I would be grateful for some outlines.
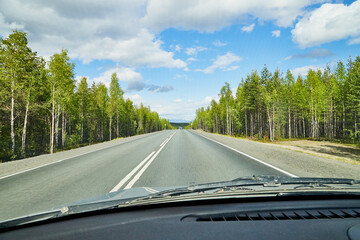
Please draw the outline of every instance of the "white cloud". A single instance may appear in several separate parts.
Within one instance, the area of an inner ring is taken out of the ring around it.
[[[180,103],[184,101],[181,99],[174,99],[173,102],[178,103]]]
[[[186,62],[191,62],[196,61],[198,60],[192,57],[191,57],[187,59]]]
[[[319,69],[322,71],[324,70],[324,67],[323,66],[319,66],[310,65],[306,66],[295,68],[291,70],[292,74],[296,77],[299,75],[304,76],[306,76],[309,70],[311,69],[315,71]]]
[[[321,49],[314,49],[306,53],[302,54],[297,54],[286,57],[285,60],[296,59],[301,59],[306,58],[315,59],[327,57],[332,56],[333,54],[330,50],[319,48]]]
[[[117,78],[118,76],[119,80],[124,82],[135,81],[141,80],[142,78],[141,74],[137,72],[132,68],[129,68],[120,66],[116,66],[116,67],[111,68],[102,73],[101,76],[93,79],[96,82],[110,83],[111,77],[111,76],[114,72],[117,73]]]
[[[173,86],[169,85],[160,86],[154,85],[149,85],[148,84],[147,89],[153,93],[162,93],[172,91],[174,89]]]
[[[142,29],[139,34],[135,37],[120,41],[109,38],[98,39],[91,41],[79,46],[79,52],[77,57],[83,61],[88,62],[94,59],[109,59],[126,63],[126,65],[137,66],[145,65],[149,67],[155,67],[184,68],[186,67],[186,63],[179,59],[173,59],[174,55],[172,52],[168,52],[161,50],[162,41],[158,40],[154,40],[155,36],[144,29]],[[99,49],[100,47],[101,51],[93,51],[93,49]]]
[[[354,1],[351,5],[347,6],[343,4],[324,4],[320,7],[305,15],[296,25],[292,32],[293,41],[303,48],[320,45],[324,43],[342,39],[351,38],[349,42],[357,42],[356,40],[360,35],[360,1]]]
[[[203,51],[207,50],[207,48],[200,46],[196,46],[198,47],[190,48],[186,48],[185,54],[186,53],[187,55],[196,56],[197,56],[198,53]]]
[[[230,52],[229,52],[224,55],[220,56],[219,55],[216,59],[213,63],[213,64],[208,67],[204,69],[199,69],[196,71],[201,71],[207,74],[212,73],[217,69],[220,69],[224,71],[229,71],[234,70],[238,68],[238,66],[232,65],[233,63],[238,62],[242,60],[241,57],[237,56]]]
[[[217,95],[215,96],[206,96],[202,102],[204,104],[207,106],[210,105],[211,101],[214,100],[218,102],[219,100],[219,96]]]
[[[245,26],[241,28],[241,31],[246,32],[252,32],[255,26],[254,22],[253,24],[249,25],[250,26]]]
[[[140,105],[143,101],[144,103],[144,100],[142,96],[138,94],[126,94],[125,92],[124,97],[125,99],[129,99],[136,105]]]
[[[235,23],[245,23],[254,18],[261,22],[266,21],[273,21],[277,26],[284,27],[290,27],[297,18],[303,15],[306,7],[325,0],[300,0],[284,1],[278,0],[274,1],[264,0],[246,1],[248,0],[236,1],[200,0],[165,1],[163,0],[149,0],[146,9],[146,13],[142,20],[145,25],[158,32],[171,27],[184,30],[197,30],[201,32],[214,32]]]
[[[177,68],[186,68],[186,63],[179,59],[174,59],[174,53],[163,50],[161,41],[138,21],[144,14],[143,10],[147,0],[129,0],[117,1],[113,0],[102,2],[88,0],[72,1],[46,1],[36,0],[32,1],[20,0],[5,1],[0,0],[0,35],[6,37],[14,27],[28,32],[29,46],[47,59],[54,53],[64,48],[68,49],[71,57],[87,62],[97,59],[113,60],[128,66],[141,66]]]
[[[281,30],[276,30],[272,31],[272,36],[277,38],[280,37],[281,32],[279,31]]]
[[[360,37],[356,38],[354,38],[349,40],[348,43],[350,45],[356,44],[360,44]]]
[[[180,45],[176,45],[175,47],[175,51],[181,51],[181,49]]]
[[[228,43],[220,41],[221,40],[217,40],[212,43],[212,44],[217,47],[222,47],[228,45]]]
[[[141,74],[137,72],[132,68],[129,68],[121,66],[118,66],[111,68],[103,72],[99,77],[91,79],[91,81],[93,81],[97,83],[100,82],[104,83],[105,85],[109,87],[111,79],[111,75],[115,72],[117,76],[121,82],[126,82],[127,86],[126,91],[130,92],[133,91],[140,91],[146,87],[146,85],[143,81],[143,78]]]

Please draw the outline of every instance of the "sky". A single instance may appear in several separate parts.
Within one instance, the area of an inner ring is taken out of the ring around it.
[[[102,82],[109,86],[111,74],[116,71],[125,97],[131,99],[136,105],[142,103],[171,121],[184,122],[194,120],[196,108],[207,106],[213,98],[217,101],[219,92],[225,81],[229,82],[234,92],[242,79],[254,69],[261,70],[265,63],[272,72],[278,67],[283,73],[290,69],[294,75],[305,75],[309,68],[322,69],[328,65],[332,67],[340,60],[346,62],[350,56],[355,57],[360,55],[360,1],[292,0],[223,0],[112,0],[108,1],[88,0],[69,0],[59,1],[37,0],[0,0],[0,36],[5,39],[14,29],[26,31],[30,47],[47,60],[55,53],[68,48],[71,61],[75,63],[76,80],[84,76],[88,78],[89,84]]]

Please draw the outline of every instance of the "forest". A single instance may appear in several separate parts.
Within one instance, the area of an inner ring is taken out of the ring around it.
[[[350,57],[345,65],[342,61],[337,62],[332,68],[328,66],[322,70],[315,70],[309,69],[306,76],[294,76],[289,69],[285,74],[276,69],[272,74],[265,64],[260,73],[255,69],[241,81],[237,88],[236,93],[232,92],[229,83],[225,83],[220,91],[218,101],[213,100],[206,108],[197,109],[195,120],[188,126],[193,128],[215,133],[246,137],[257,140],[270,141],[285,139],[307,138],[317,140],[325,139],[360,145],[359,115],[360,109],[360,56],[354,60]]]
[[[128,136],[173,128],[166,119],[160,118],[157,112],[151,111],[150,107],[134,105],[132,101],[123,97],[124,91],[120,88],[118,76],[114,72],[111,77],[111,82],[108,88],[103,82],[88,84],[88,79],[84,77],[77,81],[75,79],[75,65],[70,60],[67,49],[57,53],[53,54],[48,62],[29,48],[26,32],[14,31],[6,39],[0,39],[0,162],[33,156],[45,153],[49,153]]]

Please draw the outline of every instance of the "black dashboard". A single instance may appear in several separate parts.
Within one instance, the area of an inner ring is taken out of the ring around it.
[[[139,239],[269,239],[357,239],[360,235],[360,200],[352,199],[284,200],[261,201],[258,199],[254,201],[202,201],[156,205],[141,207],[135,207],[89,213],[66,217],[10,229],[0,233],[0,239]]]

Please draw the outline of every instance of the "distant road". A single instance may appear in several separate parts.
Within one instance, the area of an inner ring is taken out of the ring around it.
[[[114,141],[106,143],[110,146],[85,153],[78,154],[73,157],[68,157],[64,160],[51,162],[26,171],[18,171],[9,176],[0,177],[0,220],[11,218],[39,211],[45,211],[57,206],[102,194],[127,188],[139,187],[180,186],[199,183],[228,180],[244,176],[261,175],[301,176],[338,177],[360,177],[360,167],[333,160],[316,157],[268,145],[190,130],[169,130],[156,133],[143,135],[114,145]],[[7,163],[0,165],[0,169]],[[54,156],[48,154],[49,158]]]

